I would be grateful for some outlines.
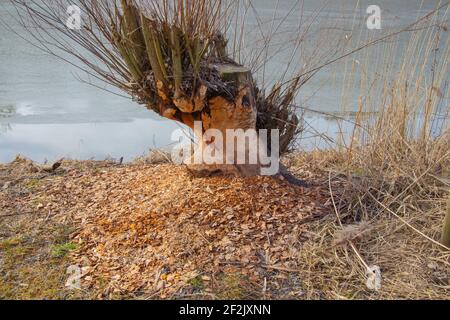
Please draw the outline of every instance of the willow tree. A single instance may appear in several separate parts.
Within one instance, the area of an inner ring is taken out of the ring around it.
[[[321,68],[312,66],[307,73],[302,68],[293,73],[289,79],[281,79],[269,89],[259,87],[254,78],[255,65],[245,67],[237,58],[241,53],[242,35],[237,35],[242,27],[238,22],[242,6],[253,9],[252,1],[226,0],[80,0],[70,2],[63,0],[9,0],[14,3],[22,23],[40,48],[75,65],[92,76],[127,93],[136,101],[164,118],[179,122],[191,128],[197,120],[201,122],[203,131],[213,128],[223,131],[227,129],[280,129],[280,152],[286,152],[292,145],[300,129],[300,122],[293,103],[299,88]],[[67,28],[67,7],[72,4],[81,9],[82,17],[81,29]],[[262,58],[264,64],[269,55],[268,46],[270,34],[262,35],[263,49],[255,55]],[[255,171],[241,166],[237,171],[242,174],[251,174]],[[337,46],[327,53],[329,58],[338,53]],[[313,51],[311,55],[328,63],[317,51]],[[301,31],[293,48],[298,48],[301,42]],[[233,41],[227,40],[231,34]],[[293,58],[295,49],[291,49]],[[211,170],[218,170],[215,165]],[[272,30],[276,28],[272,22]]]

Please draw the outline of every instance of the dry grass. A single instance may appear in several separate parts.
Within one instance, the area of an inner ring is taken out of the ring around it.
[[[89,161],[85,162],[64,161],[64,167],[50,173],[47,166],[40,166],[26,159],[19,157],[9,165],[0,165],[0,299],[69,299],[88,298],[92,297],[90,293],[86,291],[79,292],[67,289],[65,285],[68,275],[65,271],[72,264],[69,253],[77,248],[71,241],[71,236],[76,227],[67,215],[58,215],[53,207],[44,207],[45,198],[37,194],[45,194],[49,185],[72,169],[77,172],[87,171],[92,172],[114,164],[108,161],[98,163]]]
[[[446,195],[418,201],[417,196],[409,192],[400,200],[392,204],[388,210],[372,200],[372,205],[367,201],[360,201],[362,195],[367,195],[369,191],[354,181],[371,178],[343,174],[342,169],[347,167],[347,160],[344,155],[331,151],[304,154],[290,155],[287,160],[292,171],[302,174],[308,169],[322,179],[322,185],[331,187],[342,227],[334,214],[311,224],[311,239],[306,242],[298,252],[298,264],[299,274],[307,289],[307,298],[348,299],[444,299],[448,297],[450,269],[449,264],[450,252],[442,248],[438,243],[446,210]],[[382,282],[381,288],[378,292],[369,290],[365,287],[366,275],[366,265],[376,265],[381,268]],[[309,168],[304,168],[304,163],[311,163]],[[395,210],[396,217],[389,210]],[[331,184],[328,178],[331,171]],[[349,230],[348,225],[355,228]],[[343,227],[347,233],[343,235]],[[423,234],[432,239],[427,239]]]
[[[371,78],[366,74],[377,53],[368,50],[363,60],[351,63],[344,87],[342,110],[352,110],[346,103],[347,88],[357,86],[361,88],[358,109],[353,120],[354,125],[348,136],[343,132],[333,150],[291,155],[287,159],[293,172],[298,165],[301,175],[305,170],[305,163],[311,164],[306,170],[317,174],[322,180],[321,184],[328,187],[333,205],[334,215],[313,223],[313,240],[306,242],[298,254],[300,274],[306,277],[308,298],[431,299],[447,299],[449,295],[450,249],[440,242],[445,217],[449,191],[450,155],[448,92],[448,70],[450,58],[448,31],[445,12],[431,16],[410,36],[404,48],[399,47],[397,42],[385,44],[382,48],[383,58],[379,63],[380,71]],[[381,288],[378,292],[366,290],[362,285],[367,277],[367,268],[374,265],[381,267],[382,278]]]
[[[71,231],[70,225],[59,222],[53,219],[48,219],[44,216],[36,214],[18,217],[1,218],[0,225],[1,234],[0,241],[0,299],[59,299],[76,298],[78,294],[65,289],[64,284],[66,277],[66,268],[70,265],[70,261],[66,255],[67,251],[60,248],[68,247],[69,235]]]

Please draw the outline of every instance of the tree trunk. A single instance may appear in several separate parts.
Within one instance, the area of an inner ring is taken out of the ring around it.
[[[190,162],[196,162],[187,166],[195,175],[211,175],[217,173],[244,176],[260,175],[260,168],[259,161],[251,164],[247,162],[243,164],[237,163],[237,151],[227,150],[227,129],[256,130],[257,112],[256,102],[251,71],[244,67],[231,64],[215,64],[211,65],[230,86],[235,93],[233,99],[220,95],[214,96],[205,100],[207,95],[206,88],[200,87],[194,100],[183,97],[178,97],[172,102],[173,106],[167,105],[161,114],[167,118],[179,121],[192,128],[199,142]],[[223,153],[224,164],[198,163],[198,153],[202,154],[206,150],[215,150]],[[206,130],[214,129],[222,134],[223,140],[217,141],[204,135]],[[245,148],[246,159],[250,160],[249,145],[257,145],[258,141],[250,137]],[[194,121],[201,122],[201,132],[195,128]],[[161,91],[162,96],[168,96]]]
[[[447,204],[447,209],[446,216],[444,221],[444,225],[443,227],[441,240],[442,244],[449,248],[450,248],[450,192],[449,194]]]

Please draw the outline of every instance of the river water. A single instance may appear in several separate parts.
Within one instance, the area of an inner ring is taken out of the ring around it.
[[[14,17],[14,10],[8,0],[0,0],[0,57],[0,162],[10,162],[18,153],[39,162],[64,157],[79,159],[104,159],[108,157],[131,159],[144,154],[150,149],[166,147],[172,143],[170,139],[172,131],[179,128],[177,124],[162,119],[128,99],[99,90],[80,81],[76,75],[83,76],[77,69],[35,48],[5,26],[23,34]],[[381,7],[383,30],[406,25],[433,9],[440,1],[392,0],[362,1],[345,0],[339,1],[304,0],[301,9],[304,17],[312,16],[320,10],[316,26],[339,26],[344,30],[351,30],[356,24],[362,27],[367,17],[366,8],[375,3]],[[309,108],[335,114],[342,112],[339,102],[341,85],[340,66],[331,66],[318,74],[301,90],[300,99]],[[261,20],[270,22],[273,17],[283,17],[293,6],[295,0],[255,0],[254,5]],[[337,123],[328,117],[322,117],[313,113],[306,113],[305,118],[314,133],[326,133],[332,136],[338,131]],[[268,62],[265,78],[275,80],[277,71],[284,67],[281,59]],[[322,147],[324,143],[306,135],[299,143],[304,148]],[[285,22],[285,30],[294,29],[300,18],[293,14]],[[249,25],[255,24],[257,20],[249,19]]]

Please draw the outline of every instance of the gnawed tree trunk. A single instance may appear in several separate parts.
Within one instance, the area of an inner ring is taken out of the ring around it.
[[[450,194],[449,192],[447,203],[447,210],[446,215],[444,221],[444,225],[442,230],[441,243],[447,247],[448,248],[450,248]]]
[[[234,96],[216,95],[207,97],[207,87],[200,86],[199,91],[193,99],[175,98],[170,104],[166,104],[166,108],[162,115],[172,120],[178,121],[193,129],[198,141],[195,152],[203,153],[206,148],[210,150],[214,149],[218,152],[223,152],[224,163],[207,164],[203,163],[194,163],[196,156],[192,156],[191,162],[188,166],[193,173],[200,175],[208,175],[220,173],[248,176],[260,174],[260,164],[254,163],[237,164],[237,147],[227,151],[227,130],[240,129],[244,131],[251,130],[256,130],[257,118],[257,109],[252,76],[250,70],[244,67],[229,63],[227,64],[211,64],[210,68],[218,72],[223,81],[227,82],[235,92]],[[223,140],[215,141],[213,137],[209,139],[203,134],[210,129],[214,129],[221,133]],[[250,144],[258,144],[257,140],[248,139],[245,148],[245,157],[250,160]],[[193,125],[196,121],[201,123],[201,132]],[[232,141],[233,145],[239,141]],[[231,163],[227,164],[227,158]],[[163,97],[167,96],[162,92]]]

